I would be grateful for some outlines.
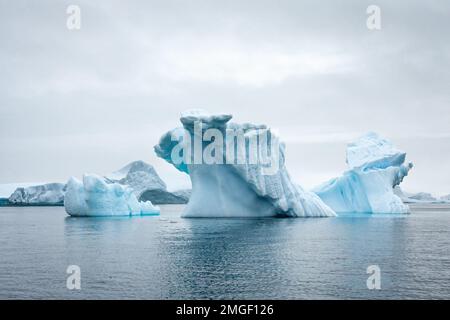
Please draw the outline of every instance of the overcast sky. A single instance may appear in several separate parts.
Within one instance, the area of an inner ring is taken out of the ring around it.
[[[0,0],[0,183],[32,181],[64,181],[72,175],[80,177],[85,172],[106,174],[134,160],[141,159],[153,164],[172,189],[188,186],[190,179],[154,155],[153,147],[164,132],[179,125],[179,114],[185,109],[196,108],[233,113],[234,121],[264,123],[278,130],[287,147],[287,162],[290,173],[299,184],[310,188],[345,171],[345,146],[348,141],[368,131],[376,131],[404,149],[415,166],[401,186],[408,191],[427,191],[439,195],[450,193],[450,19],[449,1],[349,1],[268,1],[264,0],[144,1],[14,1]],[[66,27],[67,7],[70,3],[81,7],[81,30],[70,30]],[[366,9],[371,3],[381,7],[381,30],[368,30]]]

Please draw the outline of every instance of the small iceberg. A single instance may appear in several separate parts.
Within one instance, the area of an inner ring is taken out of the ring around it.
[[[405,163],[406,153],[398,149],[389,141],[372,132],[347,145],[347,164],[349,168],[341,177],[335,178],[317,187],[313,191],[330,207],[336,212],[341,213],[345,212],[386,213],[409,213],[409,208],[394,192],[394,188],[400,184],[413,166],[413,163]]]
[[[132,188],[116,183],[107,183],[103,177],[93,174],[84,174],[82,182],[72,176],[67,183],[66,191],[64,199],[64,206],[67,213],[72,216],[121,216],[144,215],[158,215],[160,211],[159,207],[154,206],[150,201],[140,202],[134,193]]]
[[[445,196],[438,198],[434,196],[430,193],[426,192],[411,193],[403,191],[398,185],[394,189],[394,193],[401,198],[404,203],[427,204],[444,204],[449,202],[450,198],[450,196]]]
[[[11,205],[26,206],[61,206],[63,205],[65,189],[65,184],[59,183],[47,183],[49,184],[36,185],[25,187],[19,187],[12,193],[8,199],[8,203]]]

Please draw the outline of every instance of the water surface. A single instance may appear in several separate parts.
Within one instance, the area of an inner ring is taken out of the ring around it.
[[[411,215],[379,215],[349,214],[334,218],[284,219],[183,219],[178,217],[184,206],[162,206],[161,216],[106,218],[72,218],[67,216],[62,207],[0,207],[0,298],[19,298],[134,299],[320,299],[386,298],[393,299],[450,298],[450,207],[442,205],[415,206]],[[81,269],[81,290],[67,290],[66,285],[66,267],[77,264]],[[381,272],[381,290],[368,290],[366,269],[370,265],[379,265]]]

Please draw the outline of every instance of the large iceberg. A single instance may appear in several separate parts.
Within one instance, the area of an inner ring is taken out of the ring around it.
[[[313,190],[322,200],[336,212],[398,213],[409,213],[409,208],[394,192],[394,187],[399,185],[412,167],[412,163],[405,163],[406,153],[398,149],[389,141],[374,133],[368,133],[347,146],[347,164],[349,168],[341,177],[335,178],[319,186]]]
[[[64,199],[64,204],[66,212],[72,216],[115,216],[148,215],[159,214],[159,208],[152,205],[151,201],[139,202],[134,193],[132,188],[116,183],[107,183],[103,177],[93,174],[84,174],[82,182],[73,177],[69,179]]]
[[[302,217],[325,217],[336,215],[316,194],[305,190],[293,183],[285,166],[285,146],[271,130],[264,125],[228,123],[232,116],[228,114],[217,114],[213,115],[201,110],[192,110],[182,114],[180,121],[184,126],[171,130],[163,135],[155,149],[156,154],[190,176],[192,184],[192,193],[183,214],[184,217],[256,217],[279,216]]]
[[[65,188],[65,184],[59,183],[50,183],[46,184],[38,185],[26,187],[19,187],[12,193],[8,199],[9,204],[14,205],[22,205],[26,206],[41,205],[45,206],[56,205],[63,205]]]

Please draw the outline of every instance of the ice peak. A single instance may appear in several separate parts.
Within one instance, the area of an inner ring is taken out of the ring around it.
[[[348,144],[346,162],[350,169],[360,168],[364,170],[368,168],[378,168],[383,169],[388,167],[401,165],[405,161],[406,153],[398,149],[388,140],[383,138],[374,132],[369,132]]]
[[[166,189],[166,185],[162,179],[159,176],[153,166],[141,160],[131,162],[122,168],[112,173],[105,176],[108,181],[106,182],[117,182],[122,184],[131,186],[135,191],[135,192],[139,198],[141,192],[147,189]]]
[[[224,113],[212,114],[205,110],[201,109],[191,109],[186,111],[181,114],[180,120],[184,127],[189,130],[193,126],[195,122],[200,122],[203,124],[203,128],[207,129],[208,128],[218,128],[226,126],[226,124],[232,117],[232,115]]]
[[[335,178],[325,183],[314,189],[324,202],[337,212],[395,213],[405,213],[409,212],[409,207],[403,203],[400,197],[394,193],[394,187],[401,183],[412,167],[412,163],[405,163],[406,153],[396,148],[392,143],[372,131],[354,141],[348,144],[347,151],[347,162],[350,169],[344,173],[341,177]]]

